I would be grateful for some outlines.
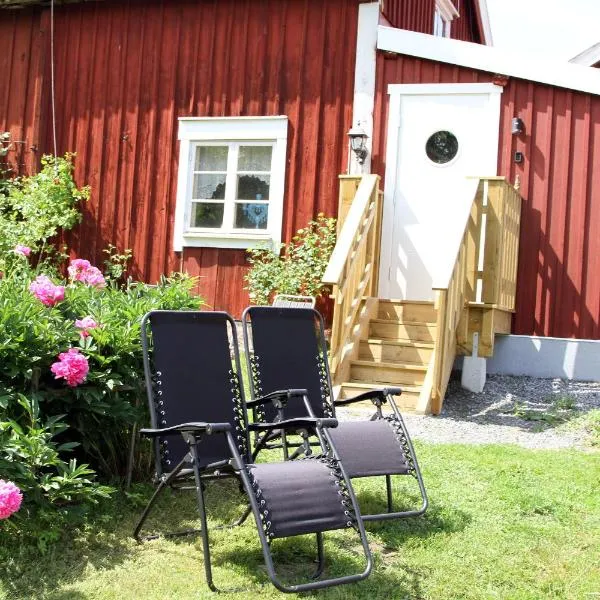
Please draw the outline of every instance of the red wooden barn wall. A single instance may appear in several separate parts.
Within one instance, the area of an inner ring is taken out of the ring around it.
[[[244,250],[188,249],[180,257],[171,250],[178,161],[177,118],[181,116],[288,115],[289,123],[284,219],[284,240],[318,213],[335,214],[337,207],[338,174],[345,171],[347,161],[345,132],[351,125],[358,2],[343,0],[155,0],[106,1],[58,6],[55,11],[56,96],[58,152],[77,151],[76,180],[92,187],[92,197],[85,208],[84,223],[69,238],[75,254],[99,262],[103,260],[102,249],[110,243],[133,250],[133,277],[155,282],[161,274],[180,269],[200,277],[198,291],[210,306],[238,314],[248,301],[242,278],[247,268]],[[38,90],[42,72],[46,81],[40,108],[46,122],[37,128],[45,133],[41,146],[47,152],[52,150],[49,85],[49,61],[38,69],[40,36],[49,52],[49,30],[40,33],[40,19],[48,19],[48,9],[0,14],[0,39],[14,39],[12,55],[0,57],[0,74],[13,83],[12,91],[0,94],[0,115],[7,115],[17,137],[35,138],[32,89]],[[28,64],[28,71],[16,67]]]
[[[520,192],[524,199],[522,218],[516,312],[513,323],[513,333],[600,339],[600,236],[597,231],[600,222],[600,96],[510,78],[502,95],[498,173],[513,182],[519,177],[521,184]],[[387,87],[390,83],[448,83],[491,82],[492,74],[410,57],[384,57],[381,53],[378,57],[373,159],[373,169],[382,175],[385,170],[385,149],[388,102]],[[515,116],[523,118],[526,133],[517,136],[511,135],[511,119]],[[514,151],[523,151],[525,159],[520,165],[513,162]]]
[[[435,0],[384,0],[383,7],[383,13],[393,27],[400,28],[423,33],[432,34],[435,10]],[[452,21],[451,30],[451,38],[480,43],[481,38],[478,32],[478,24],[474,6],[474,0],[454,0],[454,4],[458,9],[460,16]]]
[[[19,173],[31,171],[36,165],[36,154],[31,148],[39,144],[40,104],[43,80],[42,76],[44,55],[43,50],[43,35],[41,31],[41,12],[37,10],[13,10],[0,13],[0,45],[2,49],[0,53],[0,132],[8,131],[11,135],[12,144],[8,159],[13,171]]]

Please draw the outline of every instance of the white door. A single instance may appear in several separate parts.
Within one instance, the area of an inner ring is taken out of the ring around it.
[[[426,84],[420,85],[389,85],[390,94],[381,254],[380,297],[411,300],[433,300],[432,286],[442,285],[451,271],[476,188],[476,181],[471,177],[497,175],[497,161],[501,87],[490,84]]]

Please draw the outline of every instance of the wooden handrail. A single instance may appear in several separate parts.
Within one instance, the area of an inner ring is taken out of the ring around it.
[[[365,175],[360,178],[360,182],[343,220],[336,244],[322,280],[324,284],[333,286],[334,307],[330,351],[330,367],[334,378],[342,357],[344,346],[351,337],[359,316],[361,303],[364,297],[375,295],[377,290],[380,243],[381,215],[381,195],[378,188],[379,177],[375,175]],[[348,200],[341,191],[340,204],[347,208]]]
[[[517,191],[503,178],[494,177],[480,179],[463,234],[458,247],[454,264],[449,275],[441,275],[449,283],[434,287],[435,303],[437,314],[436,340],[433,361],[433,376],[430,412],[439,413],[457,351],[456,335],[458,328],[465,325],[465,308],[468,303],[475,303],[505,311],[513,311],[515,306],[518,246],[519,242],[521,198]]]

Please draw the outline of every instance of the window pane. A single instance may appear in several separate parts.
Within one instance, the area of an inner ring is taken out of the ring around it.
[[[238,167],[238,171],[270,171],[271,169],[272,146],[240,146],[239,150]]]
[[[267,229],[268,213],[268,204],[244,203],[236,203],[235,224],[235,228],[252,229]]]
[[[425,151],[430,160],[437,164],[444,164],[449,162],[455,158],[458,152],[459,144],[455,135],[448,131],[442,130],[436,132],[430,136],[426,143]]]
[[[225,188],[226,174],[194,174],[193,192],[192,199],[224,199],[225,195]]]
[[[237,190],[237,198],[241,200],[268,200],[270,193],[270,175],[238,175]]]
[[[195,166],[194,170],[199,171],[227,171],[227,166],[228,146],[198,146],[196,149],[196,153]]]
[[[193,203],[190,223],[190,227],[216,228],[221,228],[223,221],[224,207],[224,203]]]

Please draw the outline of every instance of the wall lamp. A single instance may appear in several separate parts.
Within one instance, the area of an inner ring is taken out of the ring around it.
[[[363,128],[359,124],[356,126],[351,128],[348,134],[352,151],[355,153],[357,161],[360,165],[364,164],[368,151],[366,147],[366,141],[368,137]]]
[[[517,135],[523,133],[524,129],[524,124],[523,120],[517,117],[516,117],[512,119],[511,126],[511,132],[513,135]]]

